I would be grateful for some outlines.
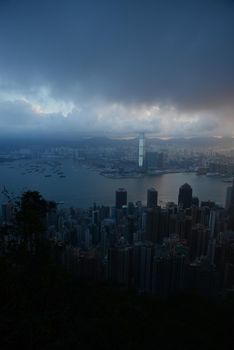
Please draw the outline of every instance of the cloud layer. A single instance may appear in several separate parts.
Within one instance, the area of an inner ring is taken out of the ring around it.
[[[233,116],[234,92],[234,2],[230,0],[180,0],[176,1],[162,0],[155,1],[123,0],[78,1],[44,0],[37,1],[21,0],[1,0],[0,6],[0,131],[15,133],[61,131],[68,132],[83,131],[110,131],[114,132],[148,130],[162,135],[205,134],[226,134],[234,132],[234,128],[230,129]]]

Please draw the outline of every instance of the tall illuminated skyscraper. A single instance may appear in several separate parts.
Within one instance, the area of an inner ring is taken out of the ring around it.
[[[139,145],[138,162],[138,166],[141,168],[143,168],[144,164],[145,148],[145,140],[144,133],[140,133],[139,136]]]

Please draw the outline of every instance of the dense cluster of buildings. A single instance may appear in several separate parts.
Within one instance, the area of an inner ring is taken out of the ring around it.
[[[67,268],[83,280],[108,282],[136,289],[141,293],[155,294],[163,297],[183,291],[196,291],[205,295],[214,297],[228,293],[234,292],[234,186],[227,188],[226,204],[225,209],[210,201],[202,202],[194,196],[190,185],[184,184],[179,190],[177,203],[170,202],[163,206],[158,205],[158,194],[156,188],[149,188],[147,192],[147,202],[145,206],[139,201],[135,203],[129,202],[127,192],[124,188],[117,189],[115,195],[115,207],[93,205],[89,210],[72,208],[68,209],[60,209],[59,205],[47,214],[47,226],[48,236],[55,244],[57,248],[57,256]],[[124,168],[127,163],[130,168],[133,161],[139,172],[165,170],[165,164],[177,167],[182,166],[188,170],[191,159],[191,154],[180,154],[180,158],[174,155],[170,158],[165,152],[157,151],[151,145],[146,148],[145,135],[141,133],[138,139],[138,148],[133,141],[132,148],[127,145],[129,158],[125,157],[125,145],[117,152],[114,146],[94,146],[86,149],[77,150],[66,147],[54,148],[49,151],[34,150],[40,159],[41,154],[45,157],[71,158],[93,164],[102,167],[106,164],[115,166],[115,161]],[[205,173],[232,175],[234,168],[228,157],[221,157],[217,155],[208,155],[204,156],[197,153],[193,155]],[[14,205],[10,202],[2,206],[1,225],[12,221]],[[22,157],[29,156],[29,150],[25,150]]]
[[[98,206],[94,204],[89,210],[76,209],[72,208],[64,210],[56,208],[48,213],[47,220],[48,237],[56,244],[58,258],[75,274],[82,280],[108,282],[136,289],[141,293],[155,294],[163,297],[183,291],[196,291],[205,295],[213,297],[230,293],[234,291],[234,185],[228,190],[226,208],[219,207],[213,202],[209,201],[199,203],[199,199],[192,196],[192,188],[187,183],[179,188],[178,203],[169,202],[164,207],[158,206],[158,194],[155,188],[147,189],[147,205],[143,206],[141,202],[133,203],[127,201],[127,191],[122,188],[115,190],[115,207]],[[8,203],[2,206],[2,224],[12,220],[12,204]]]
[[[3,149],[0,146],[0,164],[6,162],[20,160],[34,161],[47,160],[55,160],[72,159],[80,164],[93,168],[98,169],[102,175],[133,176],[137,173],[140,174],[153,175],[163,172],[195,171],[199,175],[232,177],[234,175],[233,148],[233,139],[227,145],[223,139],[219,142],[210,140],[197,140],[173,139],[163,140],[147,136],[141,132],[137,137],[121,138],[117,139],[107,138],[97,138],[93,137],[78,140],[74,143],[66,143],[63,145],[41,145],[20,146]]]

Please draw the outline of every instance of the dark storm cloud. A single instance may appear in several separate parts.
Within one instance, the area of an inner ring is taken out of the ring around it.
[[[123,103],[158,103],[168,105],[172,104],[182,109],[212,109],[222,105],[232,105],[234,88],[234,2],[229,0],[159,1],[115,0],[84,1],[34,0],[0,1],[0,87],[16,91],[34,91],[39,86],[48,86],[55,97],[74,101],[99,97]]]

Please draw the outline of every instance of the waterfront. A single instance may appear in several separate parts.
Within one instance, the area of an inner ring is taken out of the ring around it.
[[[155,176],[146,176],[142,178],[132,178],[114,179],[101,176],[98,171],[81,166],[77,161],[69,160],[60,160],[56,163],[52,160],[39,162],[20,160],[13,162],[0,164],[0,187],[1,193],[5,185],[11,196],[15,196],[26,190],[39,190],[46,199],[64,202],[65,208],[70,206],[87,208],[95,202],[98,204],[109,205],[113,205],[115,197],[115,190],[120,187],[124,187],[128,192],[128,201],[135,201],[140,200],[145,203],[147,189],[152,186],[156,188],[159,194],[159,204],[171,201],[177,202],[178,192],[180,186],[186,182],[190,184],[193,189],[193,195],[198,196],[200,200],[212,200],[221,205],[225,205],[226,188],[232,184],[224,182],[218,177],[197,176],[193,173],[182,173],[166,174]],[[0,204],[7,200],[2,193],[0,195]]]

